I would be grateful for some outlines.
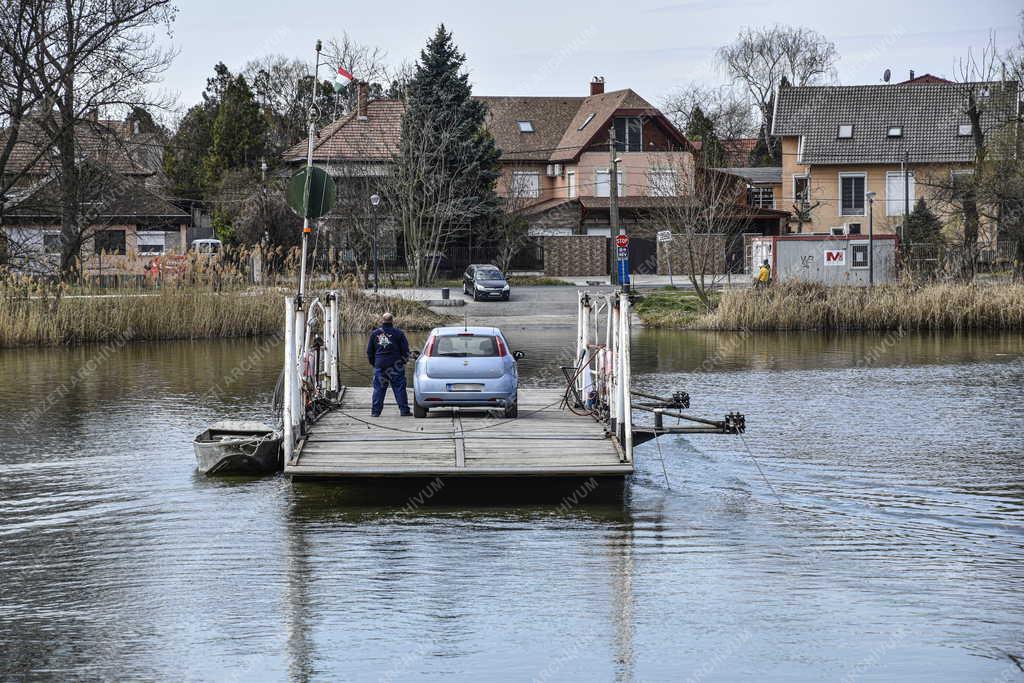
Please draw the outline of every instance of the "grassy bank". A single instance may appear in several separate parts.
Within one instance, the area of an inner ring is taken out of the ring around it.
[[[932,284],[916,285],[904,283],[867,288],[842,286],[832,287],[809,283],[781,283],[764,291],[736,290],[723,293],[713,311],[690,320],[685,326],[698,329],[737,330],[892,330],[897,329],[947,331],[976,330],[1024,330],[1024,284]]]
[[[670,288],[665,288],[644,293],[635,303],[633,310],[645,325],[649,327],[686,328],[693,325],[707,311],[700,300],[692,291]]]
[[[76,296],[57,286],[16,286],[9,284],[0,287],[0,347],[65,345],[116,340],[190,339],[256,336],[277,333],[282,329],[285,290],[262,289],[213,292],[204,287],[167,287],[162,289],[95,296]],[[392,297],[377,297],[358,289],[344,289],[341,299],[342,324],[346,331],[363,332],[371,329],[385,310],[392,310],[403,329],[427,329],[445,322],[447,318],[431,311],[421,303]]]

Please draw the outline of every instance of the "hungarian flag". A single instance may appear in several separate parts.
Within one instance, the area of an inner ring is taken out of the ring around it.
[[[353,75],[342,67],[339,67],[334,82],[334,89],[339,92],[349,84],[353,79]]]

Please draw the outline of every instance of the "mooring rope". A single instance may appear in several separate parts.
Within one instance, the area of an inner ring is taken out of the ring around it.
[[[738,433],[743,444],[748,454],[756,466],[761,476],[782,507],[785,509],[786,505],[774,487],[766,476],[760,464],[747,443],[745,438],[742,433]]]

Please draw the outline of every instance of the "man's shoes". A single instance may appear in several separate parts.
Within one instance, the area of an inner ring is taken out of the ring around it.
[[[409,417],[413,415],[414,414],[410,411],[409,411],[399,414],[403,417]]]
[[[380,417],[380,413],[375,413],[371,412],[370,416],[373,418],[375,418]]]

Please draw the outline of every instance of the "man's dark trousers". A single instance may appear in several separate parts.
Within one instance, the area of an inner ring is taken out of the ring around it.
[[[371,410],[372,415],[379,415],[383,408],[384,400],[388,386],[391,386],[395,399],[400,411],[403,415],[410,413],[406,392],[406,378],[403,364],[383,368],[375,368],[373,380],[373,390]]]

